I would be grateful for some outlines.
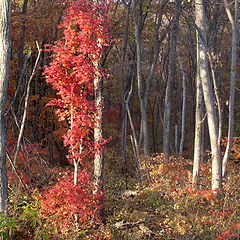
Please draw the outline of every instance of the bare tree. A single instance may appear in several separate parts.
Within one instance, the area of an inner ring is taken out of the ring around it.
[[[33,78],[36,72],[39,60],[41,53],[41,48],[40,50],[37,42],[37,47],[39,52],[35,64],[33,71],[31,75],[27,84],[26,94],[24,107],[23,114],[21,121],[21,126],[19,132],[17,144],[16,151],[14,159],[14,165],[16,166],[18,158],[19,150],[20,147],[22,143],[22,140],[25,126],[27,115],[29,102],[30,90],[30,86]],[[29,49],[30,53],[29,55],[31,55],[31,49],[30,51]]]
[[[123,77],[124,63],[127,50],[128,36],[129,21],[130,9],[130,3],[126,4],[124,0],[126,11],[125,26],[123,39],[123,44],[121,54],[121,59],[120,74],[119,78],[121,90],[122,98],[122,129],[121,148],[121,153],[122,157],[126,162],[126,152],[127,132],[127,113],[124,98],[125,94]]]
[[[6,101],[9,70],[10,45],[10,0],[2,0],[0,3],[0,170],[1,168],[0,177],[0,212],[7,212],[8,192],[8,181],[6,167],[6,138],[4,118]]]
[[[140,103],[141,119],[141,126],[143,133],[144,157],[145,155],[146,159],[149,155],[149,146],[148,127],[147,114],[146,107],[144,99],[144,88],[143,84],[142,63],[142,55],[141,38],[141,34],[140,23],[138,19],[137,9],[136,2],[135,0],[132,0],[132,6],[133,18],[135,34],[136,47],[137,51],[137,74],[138,90],[138,94]]]
[[[179,150],[179,155],[182,157],[184,143],[185,131],[185,119],[186,101],[186,75],[182,62],[181,57],[179,53],[179,49],[177,48],[178,57],[179,61],[180,69],[182,73],[182,106],[181,123],[181,136]]]
[[[238,25],[238,0],[235,0],[235,15],[234,19],[230,11],[229,5],[227,1],[228,0],[224,0],[224,3],[228,17],[230,21],[232,28],[232,41],[231,72],[230,96],[229,99],[229,112],[228,133],[228,137],[226,150],[223,158],[222,167],[222,176],[225,177],[226,173],[227,164],[230,156],[232,145],[234,129],[234,107],[235,87],[236,76],[237,50],[237,45]]]
[[[165,160],[168,160],[170,153],[170,120],[171,116],[172,94],[175,75],[176,65],[176,52],[177,40],[179,24],[179,20],[181,8],[181,1],[176,1],[175,6],[173,25],[172,27],[170,44],[169,61],[169,73],[168,77],[167,84],[165,99],[164,116],[163,137],[163,152],[165,155]]]
[[[197,44],[197,65],[196,86],[196,102],[195,123],[195,130],[194,151],[194,156],[193,173],[192,184],[193,188],[198,188],[199,182],[200,165],[201,159],[201,151],[203,142],[201,141],[203,140],[202,136],[203,132],[202,133],[203,126],[202,128],[203,118],[202,120],[203,114],[203,97],[202,86],[200,76],[200,74],[199,57],[200,59],[199,52],[198,42]],[[198,37],[198,31],[197,34],[197,39]]]
[[[208,65],[207,46],[206,26],[204,5],[203,4],[203,0],[195,0],[195,15],[198,34],[197,36],[197,40],[199,55],[199,73],[200,81],[202,85],[204,100],[207,112],[208,122],[210,140],[212,155],[212,188],[213,190],[221,188],[221,181],[222,177],[221,168],[221,156],[219,147],[218,142],[218,129],[217,118],[215,109],[213,88],[210,81]]]

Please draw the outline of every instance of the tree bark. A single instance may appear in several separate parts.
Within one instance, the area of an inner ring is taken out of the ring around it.
[[[95,77],[94,81],[95,101],[96,112],[95,113],[95,118],[94,137],[95,147],[94,168],[95,188],[96,191],[101,186],[103,174],[103,154],[102,149],[100,146],[103,136],[102,130],[102,126],[103,110],[102,111],[103,106],[102,87],[102,78],[99,74]]]
[[[21,36],[20,43],[18,52],[19,68],[19,72],[23,71],[22,70],[23,62],[23,53],[24,49],[25,33],[26,29],[25,22],[26,22],[25,17],[27,10],[27,8],[28,0],[24,0],[22,8],[22,19]]]
[[[176,1],[175,6],[173,25],[172,27],[170,44],[169,61],[169,73],[168,77],[167,84],[165,99],[164,116],[163,137],[163,152],[165,155],[165,160],[166,162],[169,158],[170,154],[170,124],[172,95],[176,66],[176,52],[177,40],[179,24],[179,20],[181,8],[181,1]]]
[[[143,181],[144,177],[144,174],[141,168],[141,166],[140,153],[138,144],[136,135],[134,126],[132,120],[129,107],[129,101],[132,93],[133,85],[133,78],[132,80],[130,89],[128,93],[126,93],[125,100],[124,99],[125,103],[126,109],[128,116],[129,121],[132,132],[131,140],[135,157],[136,166],[139,171],[141,180]]]
[[[4,118],[6,101],[9,72],[10,47],[10,0],[2,0],[0,3],[0,172],[0,212],[7,213],[8,197],[8,182],[6,166],[6,138]]]
[[[28,108],[30,92],[30,86],[33,78],[36,72],[39,60],[41,53],[41,49],[39,49],[38,43],[37,45],[38,51],[38,55],[36,60],[34,68],[27,84],[26,94],[24,108],[23,116],[22,117],[20,129],[17,144],[16,153],[14,159],[14,165],[16,166],[17,161],[18,159],[19,149],[22,143],[22,139],[24,131]]]
[[[126,4],[126,16],[124,34],[124,41],[122,49],[120,72],[120,76],[119,77],[121,90],[122,98],[122,127],[121,146],[121,153],[122,157],[126,162],[126,149],[127,131],[127,114],[126,107],[124,102],[124,98],[125,94],[123,77],[124,63],[127,49],[128,35],[129,20],[130,10],[130,4]]]
[[[179,53],[179,49],[177,48],[178,57],[179,61],[180,68],[182,73],[182,105],[181,122],[181,136],[179,150],[179,156],[182,157],[184,143],[185,131],[185,118],[186,100],[186,74],[184,69],[183,66],[180,54]]]
[[[28,0],[24,0],[22,7],[22,18],[21,34],[18,52],[18,59],[19,67],[18,72],[19,72],[18,76],[18,80],[16,83],[16,88],[17,88],[19,84],[21,84],[22,80],[21,78],[23,77],[22,74],[24,70],[23,68],[24,48],[25,36],[26,28],[25,21],[26,23],[25,16],[26,16]],[[19,99],[19,93],[20,92],[16,91],[16,97],[14,103],[14,109],[16,113],[18,109]],[[20,82],[18,85],[18,81],[19,81]]]
[[[142,56],[141,50],[142,52],[140,32],[140,25],[138,19],[137,11],[136,2],[135,0],[132,0],[132,4],[133,18],[134,23],[135,37],[137,52],[137,70],[138,90],[138,94],[140,103],[141,119],[141,125],[143,133],[143,137],[144,153],[145,158],[148,158],[149,154],[149,146],[148,125],[146,107],[144,99],[143,75],[142,72],[142,64],[141,60]]]
[[[196,86],[196,102],[195,123],[195,130],[194,151],[194,157],[193,172],[192,185],[194,189],[197,189],[199,185],[200,161],[201,163],[201,153],[203,141],[202,135],[203,133],[202,129],[203,129],[202,123],[203,111],[203,95],[201,82],[200,75],[200,70],[199,61],[200,55],[199,57],[199,52],[198,41],[197,43],[197,65]],[[198,40],[198,35],[197,38]]]
[[[235,0],[235,19],[233,19],[233,17],[230,11],[229,6],[227,0],[224,0],[226,11],[232,27],[232,41],[231,72],[230,96],[229,99],[229,112],[228,133],[228,137],[227,144],[222,164],[222,176],[225,177],[226,175],[227,164],[230,156],[232,145],[234,130],[234,107],[235,87],[236,78],[237,50],[237,45],[238,25],[238,0]]]
[[[213,88],[210,81],[208,65],[207,46],[206,26],[205,17],[205,13],[203,4],[203,0],[195,0],[195,12],[196,24],[198,28],[198,33],[197,37],[199,56],[199,74],[202,85],[204,100],[206,108],[208,120],[208,123],[210,139],[212,155],[212,189],[215,190],[221,187],[222,178],[221,167],[221,157],[220,150],[218,144],[218,127],[214,101],[214,97]]]

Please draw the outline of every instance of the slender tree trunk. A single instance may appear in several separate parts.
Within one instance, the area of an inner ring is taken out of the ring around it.
[[[14,96],[14,97],[9,106],[9,108],[6,113],[6,116],[11,110],[12,112],[12,108],[17,100],[19,92],[20,92],[20,88],[22,83],[25,72],[26,71],[27,71],[28,64],[30,60],[31,54],[30,48],[29,47],[29,51],[26,57],[23,67],[23,69],[19,77],[19,78],[16,90]],[[17,110],[16,112],[13,113],[17,114]]]
[[[140,153],[138,144],[136,135],[134,126],[132,120],[129,107],[129,101],[132,93],[133,85],[133,78],[132,81],[128,94],[126,94],[125,99],[125,104],[131,129],[132,129],[132,133],[131,140],[135,157],[136,166],[139,171],[141,180],[143,181],[144,177],[144,173],[142,171],[141,166]]]
[[[239,5],[238,0],[235,0],[235,19],[233,19],[233,17],[230,11],[229,6],[227,0],[224,0],[224,2],[227,14],[229,19],[232,26],[232,44],[231,75],[230,93],[229,102],[229,112],[228,133],[228,138],[227,145],[223,159],[222,166],[222,176],[225,177],[226,175],[227,164],[230,156],[232,145],[234,130],[234,107],[235,87],[236,76],[237,50],[237,45],[238,25],[238,17]]]
[[[181,1],[176,1],[175,6],[173,25],[172,27],[170,43],[169,62],[169,73],[168,77],[167,84],[165,99],[164,116],[163,137],[163,153],[165,154],[165,158],[166,162],[169,158],[170,154],[170,133],[171,135],[170,128],[171,130],[170,125],[172,94],[173,88],[175,75],[176,65],[176,52],[177,40],[179,24],[179,20],[181,7]]]
[[[102,128],[103,108],[102,85],[102,79],[99,75],[95,77],[94,81],[95,101],[96,112],[95,113],[95,120],[94,135],[95,149],[94,166],[94,170],[95,186],[97,190],[100,186],[101,188],[103,173],[103,154],[102,149],[100,145],[103,137]]]
[[[163,10],[167,4],[168,0],[164,0],[163,2],[160,10],[157,17],[157,22],[155,28],[155,43],[153,51],[153,58],[150,70],[147,81],[145,94],[144,98],[145,104],[145,106],[147,106],[150,93],[151,84],[154,76],[154,74],[157,64],[159,57],[160,48],[160,44],[164,39],[166,35],[165,33],[161,39],[160,41],[159,36],[159,32],[162,21]]]
[[[8,182],[6,166],[6,138],[4,118],[6,101],[9,70],[10,48],[10,0],[2,0],[0,3],[0,212],[5,213],[7,212],[8,198]]]
[[[38,100],[36,102],[36,106],[37,106],[35,111],[36,113],[32,124],[33,124],[31,136],[32,142],[36,142],[39,141],[39,136],[38,122],[40,111],[42,104],[42,99],[46,91],[46,81],[47,80],[43,79],[39,81],[39,77],[40,79],[44,71],[40,70],[39,69],[39,73],[36,79],[35,84],[37,81],[40,85],[40,91]],[[40,68],[41,70],[46,63],[45,58],[46,60],[48,56],[45,57],[45,52],[42,52],[42,55],[40,63]],[[45,40],[44,39],[41,45],[43,50],[45,44]]]
[[[212,58],[210,54],[210,52],[208,52],[209,59],[209,63],[212,75],[213,84],[214,88],[214,92],[217,104],[218,116],[218,146],[219,150],[221,146],[222,128],[222,114],[221,103],[219,94],[218,89],[217,82],[215,74],[215,70],[213,65]]]
[[[178,57],[179,61],[180,68],[182,73],[182,106],[181,123],[181,137],[180,141],[179,154],[181,158],[182,156],[184,143],[185,131],[185,118],[186,100],[186,74],[184,69],[183,66],[180,54],[179,53],[179,49],[177,48]]]
[[[143,136],[144,154],[145,158],[148,158],[149,154],[149,146],[148,126],[147,115],[145,103],[144,98],[143,76],[142,71],[142,64],[141,60],[142,56],[141,52],[142,50],[141,44],[140,29],[140,25],[138,19],[137,11],[136,2],[135,0],[132,0],[132,5],[133,17],[135,33],[135,38],[137,50],[137,71],[138,89],[138,93],[140,104],[141,118],[141,122],[142,126]]]
[[[122,49],[121,63],[120,70],[120,78],[119,76],[121,90],[122,98],[122,127],[121,146],[121,153],[122,157],[126,162],[126,148],[127,130],[127,116],[126,107],[124,101],[125,94],[123,77],[124,63],[125,58],[127,49],[128,35],[129,20],[130,10],[130,4],[126,4],[126,17],[125,24],[124,37],[124,41]]]
[[[53,150],[53,139],[54,123],[54,108],[52,105],[52,112],[51,127],[51,136],[49,142],[50,149],[49,153],[50,153],[49,159],[49,163],[53,166],[54,165]]]
[[[178,125],[175,125],[175,145],[174,149],[175,153],[175,157],[177,160],[178,156]]]
[[[17,144],[16,153],[14,159],[14,165],[16,166],[17,161],[18,159],[19,149],[22,143],[22,139],[24,131],[28,108],[30,92],[30,86],[34,75],[35,75],[37,68],[38,64],[41,54],[41,49],[40,51],[39,47],[37,43],[38,52],[39,50],[38,55],[32,73],[27,84],[26,94],[24,108],[23,116],[22,117],[20,129]]]
[[[24,49],[25,33],[26,29],[25,22],[26,20],[24,19],[27,11],[27,8],[28,0],[24,0],[22,8],[22,21],[21,36],[19,48],[18,52],[19,66],[19,72],[23,71],[22,70],[23,62],[23,53]]]
[[[194,156],[193,173],[192,184],[193,188],[197,189],[199,185],[199,179],[200,167],[201,157],[202,143],[203,145],[202,138],[202,134],[203,125],[202,127],[203,107],[203,97],[201,81],[200,76],[200,72],[199,61],[200,55],[199,57],[199,52],[198,41],[197,43],[197,65],[196,86],[196,103],[195,124],[195,133],[194,152]],[[197,38],[198,40],[198,35]]]
[[[18,73],[19,71],[18,78],[19,80],[15,83],[17,83],[16,89],[18,85],[18,81],[22,82],[21,79],[22,71],[25,70],[21,68],[23,68],[23,59],[25,36],[26,29],[25,22],[26,22],[25,17],[26,16],[28,0],[24,0],[22,7],[22,22],[21,31],[21,35],[18,52],[18,60],[19,66]],[[19,103],[19,97],[18,92],[16,92],[16,96],[14,104],[14,108],[15,112],[17,112]]]
[[[207,44],[206,28],[204,7],[203,4],[203,0],[195,0],[195,10],[196,24],[198,28],[198,35],[197,42],[198,40],[199,62],[199,72],[200,80],[202,84],[203,93],[207,114],[210,139],[212,155],[212,189],[215,190],[221,187],[221,180],[222,176],[221,169],[221,157],[220,150],[218,144],[218,127],[214,101],[214,95],[212,86],[210,80],[208,67]]]

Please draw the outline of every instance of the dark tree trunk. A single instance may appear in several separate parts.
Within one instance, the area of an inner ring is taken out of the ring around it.
[[[2,0],[0,3],[0,212],[7,213],[8,197],[8,181],[6,167],[6,138],[4,118],[6,101],[9,70],[10,48],[10,0]]]

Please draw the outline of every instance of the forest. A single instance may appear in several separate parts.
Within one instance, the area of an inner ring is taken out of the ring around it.
[[[215,239],[240,240],[240,173],[239,168],[240,160],[240,75],[239,0],[37,0],[0,0],[0,188],[0,239],[30,239],[108,240]]]

